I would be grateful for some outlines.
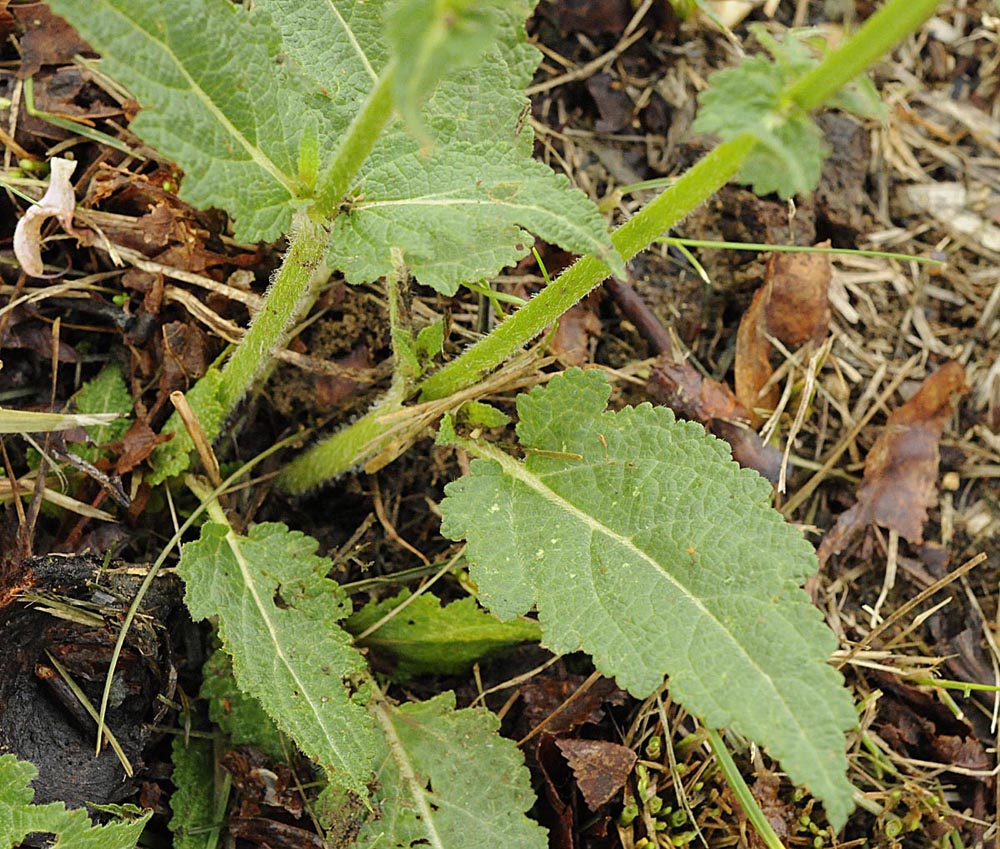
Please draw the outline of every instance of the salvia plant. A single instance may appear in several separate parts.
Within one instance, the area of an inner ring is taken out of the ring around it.
[[[801,586],[817,566],[813,547],[771,507],[770,484],[731,461],[728,446],[659,406],[607,410],[610,388],[599,372],[569,371],[517,399],[517,435],[524,459],[457,426],[453,414],[480,383],[607,277],[734,177],[785,197],[815,187],[824,145],[810,114],[820,106],[871,107],[871,88],[851,81],[932,13],[933,0],[891,0],[837,50],[819,58],[803,41],[765,42],[770,53],[714,75],[695,128],[720,137],[714,149],[612,234],[593,202],[532,156],[533,140],[524,93],[540,58],[523,31],[534,0],[258,0],[242,6],[223,0],[49,0],[102,55],[101,70],[129,89],[143,107],[130,130],[185,171],[181,197],[195,206],[226,209],[240,241],[289,240],[283,262],[242,341],[187,394],[207,437],[215,438],[247,392],[266,378],[275,356],[335,271],[352,284],[385,281],[396,373],[371,412],[287,462],[279,484],[289,494],[304,493],[366,462],[386,463],[406,440],[386,417],[419,396],[415,433],[439,418],[438,442],[462,447],[475,457],[469,474],[445,487],[442,534],[467,543],[466,558],[479,598],[442,607],[430,596],[411,606],[407,621],[426,643],[425,652],[401,659],[403,674],[442,669],[441,645],[471,661],[490,647],[535,638],[556,653],[585,651],[598,669],[640,699],[668,682],[672,696],[710,728],[730,728],[766,747],[792,779],[822,801],[832,826],[843,827],[853,806],[844,735],[857,722],[852,698],[828,660],[837,643]],[[153,481],[184,480],[200,497],[208,517],[179,560],[191,616],[212,621],[222,649],[206,664],[204,692],[223,731],[281,754],[281,731],[321,768],[326,785],[315,808],[320,821],[358,846],[545,847],[546,832],[525,815],[535,801],[521,755],[486,708],[457,709],[452,694],[403,705],[388,699],[362,652],[369,628],[406,594],[355,613],[314,540],[281,524],[260,524],[238,534],[207,484],[188,474],[193,442],[176,417],[165,426],[175,437],[154,455]],[[522,259],[537,236],[582,257],[473,346],[441,366],[442,324],[414,332],[393,309],[410,278],[447,296]],[[213,808],[211,747],[177,738],[173,829],[178,846],[209,846],[220,813]],[[0,842],[12,846],[26,832],[91,827],[61,810],[31,806],[28,771],[6,755],[0,762]],[[124,818],[86,839],[123,847],[134,843],[144,820]],[[499,410],[466,404],[486,425],[503,422]]]

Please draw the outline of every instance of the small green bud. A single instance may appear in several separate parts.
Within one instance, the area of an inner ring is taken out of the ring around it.
[[[884,835],[890,839],[896,839],[903,831],[903,822],[898,818],[894,817],[887,820],[884,827]]]
[[[660,757],[662,744],[662,738],[658,735],[654,735],[648,740],[646,747],[646,753],[649,758],[656,759]]]
[[[35,160],[27,158],[19,158],[18,165],[21,170],[28,174],[39,175],[43,175],[47,174],[49,170],[48,162]]]
[[[621,826],[626,827],[632,823],[637,817],[639,813],[638,806],[633,801],[624,806],[618,818],[618,821]]]

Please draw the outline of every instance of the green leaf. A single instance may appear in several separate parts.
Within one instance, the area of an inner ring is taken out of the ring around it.
[[[129,88],[143,107],[130,129],[186,171],[180,197],[198,208],[222,207],[234,215],[237,238],[244,241],[273,240],[289,229],[294,199],[298,197],[299,152],[306,126],[320,127],[319,138],[329,151],[337,130],[318,108],[327,99],[282,54],[281,37],[264,11],[222,0],[53,0],[52,9],[70,20],[88,42],[104,56],[102,70]]]
[[[818,64],[827,45],[817,30],[809,28],[788,31],[780,43],[763,26],[751,25],[751,31],[773,58],[771,62],[762,56],[749,57],[738,67],[717,72],[709,78],[709,87],[699,97],[699,114],[692,127],[696,132],[717,133],[725,141],[747,132],[756,137],[759,143],[740,171],[740,180],[750,185],[757,195],[776,193],[783,198],[813,191],[818,183],[828,147],[819,128],[808,114],[784,96],[785,90]],[[866,117],[884,117],[884,109],[869,79],[862,77],[846,85],[828,105]]]
[[[132,410],[132,399],[120,365],[114,362],[105,366],[98,375],[83,385],[73,398],[78,413],[89,414],[114,413],[126,417]],[[108,424],[87,427],[88,434],[99,445],[121,438],[129,427],[128,421],[120,418]]]
[[[173,439],[157,446],[152,453],[150,462],[153,470],[149,477],[150,485],[155,486],[171,477],[181,474],[189,467],[191,453],[194,449],[194,445],[176,410],[168,419],[163,428],[163,433],[173,433]],[[221,432],[225,408],[220,400],[220,391],[223,381],[219,369],[211,368],[192,388],[186,395],[187,401],[210,442]]]
[[[439,318],[430,324],[424,327],[418,332],[415,344],[415,351],[425,367],[431,363],[434,359],[442,353],[444,345],[444,320]]]
[[[388,654],[397,662],[393,678],[399,680],[423,674],[457,675],[467,671],[476,661],[526,641],[541,639],[541,631],[536,623],[520,619],[505,623],[481,609],[473,597],[461,599],[442,607],[439,600],[431,594],[423,594],[361,641],[360,645]],[[348,619],[344,628],[354,635],[360,634],[412,596],[407,589],[394,597],[367,605]]]
[[[178,569],[186,584],[186,602],[194,620],[217,616],[219,636],[233,659],[234,674],[241,689],[258,700],[279,726],[294,739],[303,752],[324,766],[331,781],[365,797],[374,749],[372,724],[362,705],[368,700],[363,693],[352,692],[366,667],[363,657],[351,647],[351,637],[337,624],[350,613],[346,597],[338,585],[326,577],[332,563],[316,555],[317,541],[277,523],[253,526],[248,536],[239,536],[222,524],[206,523],[198,541],[184,546]]]
[[[533,135],[525,120],[528,101],[522,92],[531,80],[541,54],[527,42],[523,24],[533,5],[525,0],[483,0],[472,5],[465,0],[406,0],[386,22],[386,2],[349,0],[262,0],[282,29],[285,47],[320,88],[330,92],[335,125],[346,126],[389,63],[388,38],[401,50],[395,77],[402,88],[420,89],[419,74],[428,87],[398,105],[413,124],[416,105],[424,104],[419,116],[422,137],[415,140],[401,121],[389,128],[354,181],[346,211],[336,218],[329,262],[344,271],[352,283],[371,282],[393,271],[392,250],[397,247],[418,281],[451,295],[463,281],[492,277],[527,254],[533,240],[525,230],[574,252],[596,254],[621,274],[624,266],[611,244],[606,225],[595,205],[564,178],[532,159]],[[455,27],[439,27],[447,8],[458,9]],[[407,10],[418,8],[423,26],[412,25]],[[459,62],[448,63],[441,51],[465,54]]]
[[[740,181],[751,185],[754,192],[760,195],[776,193],[783,198],[812,191],[818,182],[827,148],[820,131],[809,115],[792,108],[788,115],[780,112],[780,95],[785,85],[792,77],[761,55],[747,58],[739,67],[717,72],[711,76],[709,88],[699,95],[700,110],[691,128],[698,133],[716,133],[724,140],[730,140],[745,132],[751,133],[760,141],[740,172]]]
[[[226,811],[216,812],[215,795],[211,790],[215,784],[215,762],[213,741],[194,737],[185,741],[183,734],[173,738],[172,749],[173,770],[170,778],[176,788],[170,797],[171,818],[169,822],[169,830],[174,834],[173,849],[209,849],[217,843],[219,827]]]
[[[525,230],[574,252],[596,254],[619,274],[625,270],[595,205],[544,165],[531,161],[532,133],[524,121],[527,100],[522,94],[541,56],[528,42],[522,26],[533,5],[527,0],[405,0],[394,15],[386,15],[387,0],[259,0],[250,8],[223,0],[54,0],[53,4],[105,58],[103,70],[130,88],[143,107],[130,129],[186,170],[181,196],[195,207],[220,206],[234,215],[237,239],[272,240],[289,229],[293,209],[309,202],[316,176],[331,168],[340,140],[389,65],[388,39],[395,40],[399,107],[411,126],[421,127],[419,143],[396,121],[355,179],[350,196],[363,198],[334,236],[332,262],[342,265],[352,282],[372,281],[392,270],[391,250],[398,247],[419,281],[450,294],[465,280],[491,277],[526,254],[533,240]],[[420,28],[410,28],[410,13]]]
[[[510,423],[511,419],[508,415],[492,405],[477,401],[469,401],[462,405],[458,413],[459,420],[468,425],[490,428],[503,427]]]
[[[400,115],[410,131],[429,147],[431,143],[420,109],[445,72],[473,65],[492,44],[502,25],[499,10],[473,0],[399,0],[386,20],[386,35],[397,63],[394,79],[394,95]]]
[[[852,805],[852,789],[847,780],[843,732],[857,721],[841,675],[826,663],[837,642],[800,585],[817,568],[813,547],[770,506],[771,485],[753,471],[738,468],[725,445],[692,422],[677,422],[670,410],[645,404],[615,412],[604,411],[611,390],[599,372],[573,370],[518,398],[520,444],[531,451],[523,463],[485,444],[462,441],[471,452],[491,458],[474,460],[470,475],[448,485],[442,507],[444,536],[469,540],[467,557],[483,603],[504,620],[537,607],[546,645],[559,654],[587,650],[597,667],[639,698],[650,694],[669,675],[672,695],[711,727],[731,727],[769,748],[793,779],[824,800],[831,822],[840,827]]]
[[[233,673],[231,656],[221,649],[212,653],[203,666],[203,677],[200,695],[209,702],[209,718],[237,745],[252,744],[277,762],[287,761],[288,753],[280,734],[273,721],[258,701],[242,691],[236,683]]]
[[[83,385],[75,396],[75,405],[79,413],[88,414],[116,413],[124,417],[132,411],[132,399],[125,381],[121,366],[117,364],[109,364],[103,368],[97,376]],[[94,462],[100,455],[100,447],[123,437],[130,425],[128,418],[119,418],[107,424],[87,427],[87,432],[95,444],[74,447],[75,453],[88,462]]]
[[[603,220],[592,202],[544,164],[530,159],[500,140],[469,146],[457,142],[435,148],[429,156],[422,155],[417,142],[401,133],[392,133],[375,150],[356,189],[360,199],[334,221],[330,263],[343,270],[350,283],[368,282],[392,272],[391,248],[401,248],[405,262],[419,282],[451,296],[463,281],[495,276],[501,268],[514,264],[527,254],[534,240],[528,231],[572,251],[597,256],[621,274],[624,267],[609,243]]]
[[[21,845],[27,834],[36,833],[55,836],[55,840],[49,844],[54,849],[131,849],[135,846],[152,811],[132,821],[117,821],[102,825],[93,825],[84,809],[68,810],[62,802],[33,806],[34,791],[29,784],[38,773],[34,765],[18,760],[13,754],[2,754],[0,758],[0,849],[10,849]]]
[[[544,849],[548,844],[545,830],[524,815],[534,802],[527,770],[515,744],[498,736],[499,720],[485,708],[456,710],[454,694],[446,692],[426,702],[394,707],[379,699],[372,708],[385,735],[384,750],[379,760],[379,789],[376,799],[381,817],[364,826],[355,845],[402,849],[422,845],[446,849],[494,849],[511,846],[520,849]]]

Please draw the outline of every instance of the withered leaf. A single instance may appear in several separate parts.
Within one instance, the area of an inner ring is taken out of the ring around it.
[[[879,435],[867,456],[863,480],[859,488],[857,503],[839,517],[837,523],[820,544],[818,553],[821,563],[842,550],[860,529],[873,522],[897,532],[911,543],[920,543],[928,509],[935,501],[939,458],[939,442],[946,422],[953,412],[952,397],[967,392],[964,367],[952,360],[924,380],[916,394],[902,406],[890,414],[884,431]]]
[[[602,324],[591,303],[587,299],[572,307],[560,317],[558,325],[550,340],[549,348],[566,365],[582,366],[590,360],[590,345],[591,339],[598,337],[602,329]]]
[[[751,414],[737,399],[728,385],[702,376],[689,361],[677,357],[671,352],[666,352],[659,357],[651,373],[646,389],[650,397],[658,403],[670,407],[678,416],[700,422],[712,433],[730,444],[734,460],[746,468],[752,468],[773,483],[778,480],[782,457],[779,449],[763,443],[758,433],[747,425]]]
[[[827,336],[830,317],[828,295],[831,273],[829,254],[809,253],[773,253],[768,261],[764,284],[756,293],[739,326],[734,364],[736,397],[751,413],[757,408],[773,409],[780,393],[777,386],[771,386],[764,395],[759,394],[774,372],[771,363],[772,346],[770,336],[795,349],[810,340],[818,344]],[[754,425],[760,421],[754,412]],[[829,241],[817,246],[828,247]]]
[[[164,434],[158,434],[153,431],[146,420],[135,420],[119,444],[113,447],[121,449],[115,464],[115,474],[120,476],[130,471],[147,459],[157,445],[170,440],[170,435]]]
[[[624,786],[637,760],[636,754],[629,748],[609,741],[576,739],[557,739],[556,744],[572,769],[578,786],[588,807],[595,812],[610,800]]]
[[[572,701],[568,701],[584,682],[583,676],[570,676],[563,678],[537,676],[522,688],[521,697],[524,705],[523,720],[528,731],[545,721],[545,731],[552,734],[564,733],[584,724],[598,724],[604,719],[604,704],[623,704],[626,697],[624,692],[618,688],[613,680],[601,678],[583,694]]]
[[[20,40],[21,62],[16,74],[18,80],[34,76],[44,65],[57,65],[71,62],[76,54],[93,53],[92,49],[69,24],[66,20],[52,13],[45,4],[33,3],[26,6],[13,6],[12,11],[25,30]]]

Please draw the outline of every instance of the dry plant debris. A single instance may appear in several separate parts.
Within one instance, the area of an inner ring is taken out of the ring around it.
[[[839,516],[836,524],[825,537],[818,551],[821,562],[844,549],[853,536],[869,524],[875,523],[893,530],[912,543],[921,544],[928,510],[936,501],[939,458],[939,442],[947,420],[953,415],[955,396],[966,393],[965,370],[961,364],[953,361],[946,364],[926,378],[912,398],[889,415],[884,430],[875,441],[867,456],[863,480],[858,490],[858,503]]]
[[[772,337],[793,350],[810,341],[817,346],[827,337],[830,315],[828,292],[831,275],[829,254],[793,254],[775,253],[769,258],[764,283],[754,296],[740,323],[737,335],[734,370],[736,399],[753,414],[752,424],[759,426],[763,418],[755,412],[762,407],[767,412],[773,411],[780,397],[780,388],[770,380],[774,372],[771,362],[773,348]],[[829,248],[829,240],[816,247]]]

